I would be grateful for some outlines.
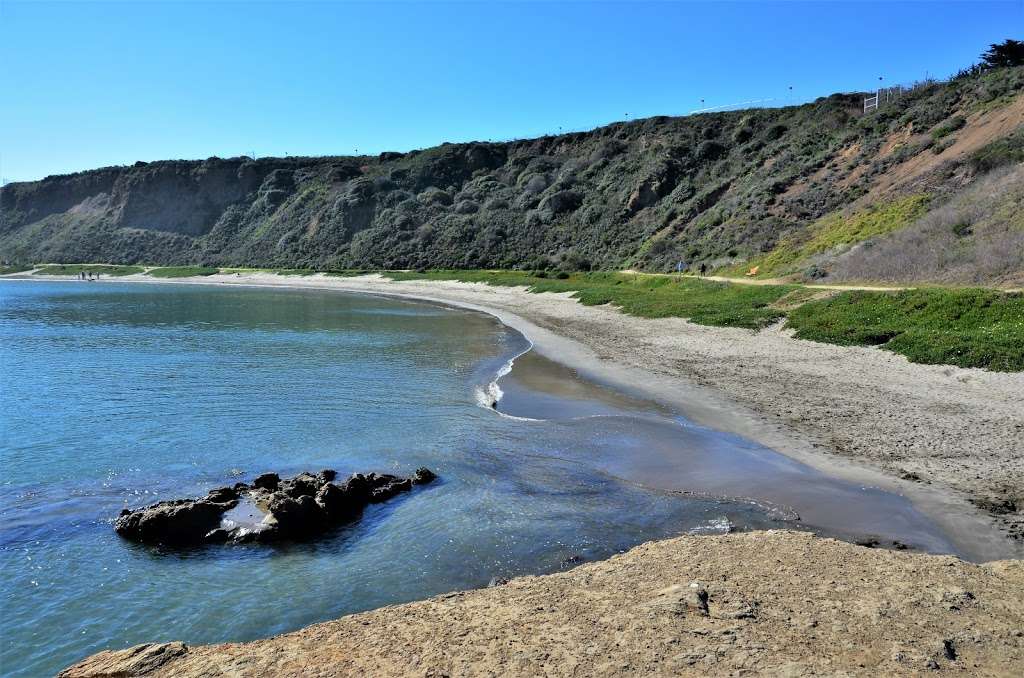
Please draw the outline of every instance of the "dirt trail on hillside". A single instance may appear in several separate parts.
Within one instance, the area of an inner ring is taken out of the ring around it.
[[[1006,561],[978,566],[949,557],[874,550],[796,532],[771,531],[721,536],[686,537],[641,545],[622,555],[555,575],[519,578],[502,585],[354,615],[265,640],[194,647],[172,642],[98,654],[62,673],[61,678],[112,676],[424,676],[855,675],[862,676],[922,674],[934,670],[966,675],[1021,676],[1024,669],[1024,561]]]

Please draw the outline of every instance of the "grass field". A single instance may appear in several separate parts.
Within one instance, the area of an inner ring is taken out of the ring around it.
[[[425,273],[392,272],[383,274],[395,280],[420,279],[453,280],[501,285],[528,286],[532,292],[570,292],[584,305],[613,304],[629,314],[647,318],[670,317],[683,317],[700,324],[760,329],[783,317],[783,312],[771,307],[772,303],[793,290],[795,286],[743,286],[685,278],[680,280],[665,276],[634,275],[615,272],[576,273],[564,278],[540,277],[534,273],[509,271],[433,271]]]
[[[97,264],[53,264],[42,266],[34,273],[38,275],[70,275],[77,276],[83,272],[111,276],[121,276],[141,273],[146,269],[138,266]]]
[[[1024,295],[993,290],[932,288],[891,292],[847,291],[823,300],[810,300],[808,289],[795,285],[748,286],[687,278],[609,273],[575,273],[563,279],[544,277],[528,272],[500,271],[432,271],[424,273],[390,272],[383,275],[396,280],[454,280],[501,285],[527,286],[531,292],[570,292],[584,305],[612,303],[627,313],[643,317],[682,317],[698,324],[759,329],[784,318],[799,338],[841,345],[877,346],[903,355],[913,362],[983,368],[998,371],[1024,371]]]
[[[219,268],[195,266],[182,266],[178,267],[165,267],[155,268],[148,271],[147,275],[159,278],[188,277],[207,276],[217,274],[220,270]]]
[[[852,291],[824,300],[809,302],[790,312],[787,323],[799,338],[843,345],[874,345],[902,354],[913,362],[978,367],[998,371],[1024,371],[1024,295],[980,289],[946,289],[928,288],[887,293]]]

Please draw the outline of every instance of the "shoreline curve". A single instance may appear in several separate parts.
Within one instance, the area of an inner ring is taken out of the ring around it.
[[[175,284],[332,291],[388,297],[482,312],[522,335],[531,346],[519,356],[531,351],[576,371],[583,379],[674,409],[696,425],[744,437],[831,477],[876,488],[906,497],[919,511],[939,525],[961,553],[971,561],[982,562],[1012,558],[1024,558],[1024,543],[1014,542],[997,527],[993,518],[961,497],[951,488],[926,485],[906,480],[860,461],[822,451],[823,445],[778,422],[773,422],[725,393],[674,375],[656,372],[602,357],[590,345],[553,331],[505,308],[469,300],[463,296],[495,289],[482,283],[418,281],[396,282],[377,274],[349,277],[328,277],[321,274],[299,277],[286,277],[271,273],[257,272],[186,278],[154,279],[138,274],[100,280],[101,284],[123,282],[164,285]],[[31,276],[26,272],[0,277],[13,280],[74,282],[62,276]],[[513,294],[538,298],[521,288],[501,288]],[[562,297],[578,305],[568,294],[546,292],[544,296]],[[653,322],[645,319],[630,318],[639,322]],[[830,347],[841,351],[850,347]]]

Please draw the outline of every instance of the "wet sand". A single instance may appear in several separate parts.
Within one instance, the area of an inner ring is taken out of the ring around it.
[[[613,476],[649,489],[748,501],[770,508],[782,523],[849,540],[865,542],[875,538],[881,545],[904,545],[937,553],[960,553],[936,523],[917,510],[906,497],[835,478],[756,443],[687,421],[680,413],[638,397],[633,397],[582,379],[575,371],[531,352],[517,358],[512,371],[498,381],[503,395],[496,410],[513,416],[560,421],[565,426],[593,429],[596,434],[617,437],[614,454],[602,454],[596,449],[582,454],[586,462]]]

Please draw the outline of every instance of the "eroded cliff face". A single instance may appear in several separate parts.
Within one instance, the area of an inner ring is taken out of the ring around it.
[[[0,258],[13,261],[91,261],[340,268],[627,266],[664,270],[680,260],[718,262],[758,256],[823,215],[867,201],[883,201],[914,192],[944,197],[970,183],[976,171],[968,162],[983,145],[1011,139],[1023,120],[992,124],[1000,116],[1021,117],[1019,92],[1024,88],[1024,69],[1005,69],[997,74],[917,88],[889,107],[863,117],[860,95],[835,95],[798,107],[650,119],[610,125],[593,131],[504,143],[447,144],[426,150],[367,157],[220,159],[142,163],[8,185],[0,193]],[[975,140],[968,144],[948,143],[961,137]],[[956,128],[948,138],[935,130]]]
[[[243,200],[259,187],[267,175],[273,171],[272,166],[238,160],[210,159],[198,164],[186,162],[154,163],[134,167],[134,171],[122,173],[114,184],[110,193],[111,215],[118,227],[155,230],[192,236],[201,236],[207,233],[228,207]]]

